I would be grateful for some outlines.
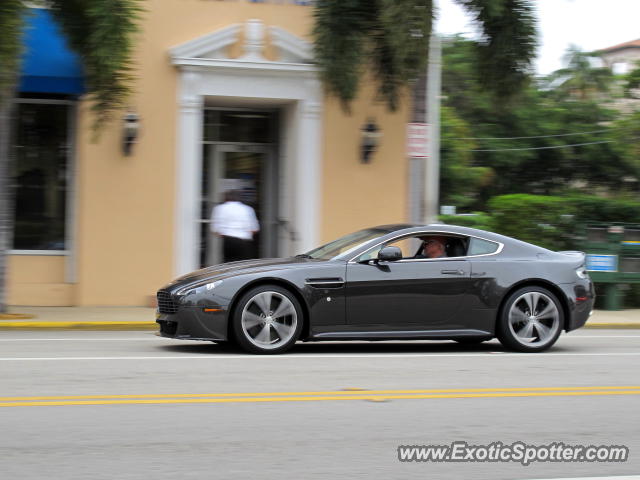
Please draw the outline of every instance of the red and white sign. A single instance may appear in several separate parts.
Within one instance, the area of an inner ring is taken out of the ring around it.
[[[429,125],[424,123],[407,123],[407,157],[427,158],[429,155],[428,149],[429,145],[428,139]]]

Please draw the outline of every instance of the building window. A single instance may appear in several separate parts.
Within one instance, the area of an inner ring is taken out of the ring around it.
[[[12,166],[12,173],[15,197],[14,250],[66,250],[67,198],[67,175],[69,151],[69,122],[71,105],[67,102],[37,103],[27,102],[17,103],[14,128],[14,162]]]

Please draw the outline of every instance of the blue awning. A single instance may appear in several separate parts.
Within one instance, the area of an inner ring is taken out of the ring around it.
[[[84,78],[81,63],[78,55],[69,48],[65,37],[48,10],[39,8],[31,10],[26,19],[26,27],[23,38],[24,49],[19,87],[19,92],[48,93],[78,95],[84,93]]]

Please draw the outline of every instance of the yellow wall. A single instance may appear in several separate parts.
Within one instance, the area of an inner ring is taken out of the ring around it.
[[[13,305],[64,306],[74,305],[74,285],[65,283],[65,268],[66,256],[33,255],[8,255],[8,262],[7,303]]]
[[[309,41],[313,23],[312,8],[293,5],[263,4],[201,0],[148,0],[135,55],[137,78],[130,104],[141,117],[141,136],[130,157],[121,154],[121,115],[117,116],[102,132],[97,143],[92,142],[91,118],[86,101],[79,110],[75,187],[77,284],[64,286],[64,276],[58,276],[44,297],[47,302],[56,296],[54,290],[62,286],[67,294],[58,296],[78,305],[146,305],[160,286],[172,279],[174,260],[175,175],[177,158],[177,90],[178,70],[171,65],[168,52],[170,48],[235,23],[243,24],[249,19],[261,19],[265,27],[278,26]],[[361,100],[354,103],[351,116],[346,116],[335,99],[327,98],[323,109],[322,217],[320,227],[321,240],[327,240],[362,227],[406,220],[407,161],[404,154],[406,106],[393,116],[387,113],[384,106],[373,102],[373,88],[365,86]],[[33,288],[23,281],[25,275],[38,279],[37,283],[45,283],[39,275],[54,263],[59,271],[63,258],[14,257],[12,261],[11,304],[27,298],[26,293]],[[359,162],[360,129],[368,117],[374,117],[383,134],[380,148],[374,153],[370,164],[364,165]],[[229,49],[232,55],[241,55],[241,48],[237,44]],[[267,43],[266,57],[274,59],[272,50]]]
[[[328,241],[361,228],[384,224],[407,222],[407,205],[408,163],[405,153],[407,112],[406,102],[394,113],[388,112],[385,104],[374,101],[374,88],[370,82],[364,82],[360,97],[351,107],[351,115],[345,115],[338,100],[331,97],[325,98],[323,180],[322,222],[321,241]],[[380,130],[379,147],[370,157],[370,162],[366,164],[360,162],[361,129],[369,117],[374,119]]]

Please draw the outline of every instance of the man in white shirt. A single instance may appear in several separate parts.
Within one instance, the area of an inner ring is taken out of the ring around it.
[[[253,234],[260,230],[259,225],[253,208],[239,201],[239,196],[237,191],[229,191],[225,193],[225,202],[214,207],[211,217],[210,228],[212,232],[221,236],[223,240],[223,250],[224,262],[229,262],[251,258],[251,243],[253,239]]]

